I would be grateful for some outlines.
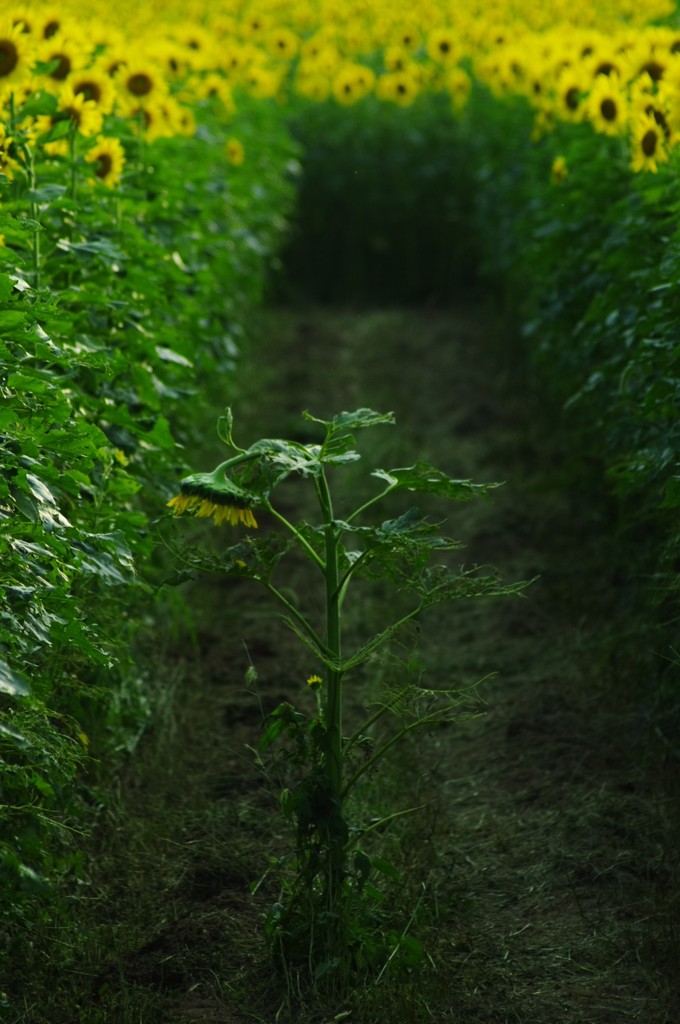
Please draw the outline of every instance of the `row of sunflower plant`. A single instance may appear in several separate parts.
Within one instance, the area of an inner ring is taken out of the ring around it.
[[[123,46],[116,27],[82,21],[62,8],[21,5],[0,16],[0,549],[3,567],[0,595],[0,737],[2,822],[0,826],[1,988],[9,985],[9,964],[40,961],[44,942],[68,917],[61,897],[87,880],[78,838],[91,822],[93,798],[87,795],[103,767],[134,747],[149,711],[148,666],[138,654],[158,565],[153,524],[183,463],[182,448],[196,434],[196,390],[209,378],[228,395],[234,387],[234,366],[284,230],[292,195],[295,152],[278,111],[243,97],[238,109],[224,76],[202,67],[188,93],[188,59],[171,79],[160,62]],[[174,53],[193,53],[189,41],[177,42]]]
[[[663,597],[676,587],[680,535],[675,519],[680,497],[680,445],[677,282],[680,274],[680,237],[677,224],[680,109],[680,31],[668,25],[649,27],[639,34],[619,25],[609,34],[554,30],[532,39],[533,46],[520,51],[513,46],[483,62],[484,71],[467,110],[469,143],[475,178],[475,227],[487,272],[515,295],[524,337],[552,401],[558,402],[580,463],[593,467],[617,500],[622,540],[657,539],[656,552],[643,566],[644,576],[656,576],[655,589]]]

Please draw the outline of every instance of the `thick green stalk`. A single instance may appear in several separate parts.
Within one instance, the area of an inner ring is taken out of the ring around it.
[[[326,740],[326,779],[329,803],[328,868],[328,908],[338,913],[343,882],[346,853],[346,838],[342,813],[343,763],[342,738],[342,670],[330,667],[327,672],[325,710]],[[334,521],[331,498],[325,477],[322,472],[318,481],[318,494],[324,516],[326,625],[326,646],[334,662],[339,666],[341,659],[341,624],[340,611],[341,597],[338,550],[339,544],[339,531]]]

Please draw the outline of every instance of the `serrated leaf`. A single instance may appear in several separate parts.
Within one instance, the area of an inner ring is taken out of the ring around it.
[[[386,470],[380,469],[373,471],[372,475],[387,482],[395,490],[406,490],[416,493],[429,493],[454,500],[467,500],[479,496],[484,496],[492,489],[501,485],[497,483],[477,484],[469,480],[460,480],[449,477],[444,472],[425,462],[419,461],[411,466]]]
[[[352,412],[342,412],[336,415],[329,421],[317,417],[307,411],[303,412],[303,417],[307,420],[324,426],[329,436],[341,432],[345,434],[354,430],[379,425],[393,425],[396,421],[393,413],[382,414],[367,408],[361,408]]]

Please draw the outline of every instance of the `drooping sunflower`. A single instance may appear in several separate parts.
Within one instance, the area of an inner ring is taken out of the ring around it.
[[[175,516],[189,512],[200,518],[212,518],[215,524],[219,526],[225,523],[236,526],[240,523],[247,527],[254,528],[258,525],[253,512],[255,501],[253,496],[226,477],[222,466],[218,466],[212,473],[199,473],[191,475],[180,482],[180,493],[166,503]]]
[[[98,182],[107,187],[114,188],[119,184],[125,163],[125,152],[119,139],[115,137],[107,137],[99,135],[96,140],[95,144],[88,152],[85,158],[87,162],[93,165],[94,182]]]

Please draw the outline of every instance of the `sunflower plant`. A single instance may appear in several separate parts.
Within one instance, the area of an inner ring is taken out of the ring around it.
[[[310,967],[315,982],[329,973],[334,979],[376,958],[376,947],[366,929],[357,928],[357,906],[371,872],[385,867],[378,858],[374,864],[364,847],[367,834],[405,812],[399,811],[367,826],[352,821],[352,800],[358,781],[374,771],[388,750],[412,730],[454,720],[461,702],[461,692],[408,686],[365,711],[365,719],[347,735],[342,723],[346,689],[351,675],[429,607],[457,599],[516,593],[523,584],[507,585],[478,569],[453,568],[434,559],[462,546],[445,535],[415,506],[388,518],[375,517],[379,507],[400,496],[420,494],[457,502],[485,496],[496,486],[455,479],[424,461],[405,467],[372,470],[377,493],[353,509],[339,508],[331,487],[331,476],[361,459],[353,436],[356,430],[395,423],[393,415],[362,408],[324,420],[305,412],[305,420],[324,434],[319,443],[263,438],[244,450],[234,443],[231,412],[220,421],[219,435],[234,453],[210,473],[195,473],[181,481],[179,492],[167,502],[172,512],[255,529],[261,521],[270,529],[246,534],[216,557],[192,550],[184,555],[190,562],[189,572],[215,570],[250,579],[262,585],[282,608],[285,621],[314,656],[317,669],[306,682],[317,698],[317,712],[310,718],[286,701],[268,717],[259,752],[287,742],[286,760],[296,765],[297,777],[281,794],[280,805],[295,826],[294,876],[270,914],[267,930],[285,967],[304,973]],[[364,642],[352,648],[344,610],[352,584],[359,580],[382,580],[408,595],[410,606],[392,621],[385,622]],[[303,610],[280,579],[284,557],[292,551],[304,554],[317,574],[323,595],[323,614],[317,622]],[[313,488],[317,520],[292,522],[276,503],[275,490],[291,477]],[[375,725],[392,711],[401,713],[408,704],[411,710],[387,736],[376,737]],[[345,506],[348,493],[340,490],[341,505]],[[383,963],[390,952],[383,948]]]

